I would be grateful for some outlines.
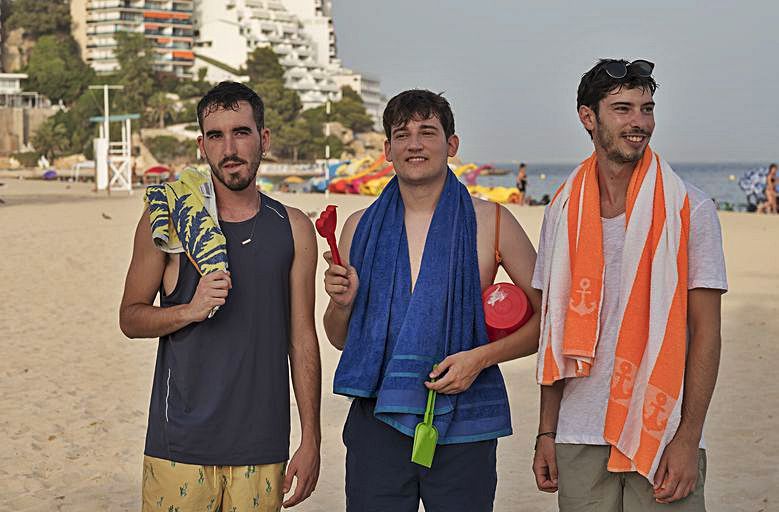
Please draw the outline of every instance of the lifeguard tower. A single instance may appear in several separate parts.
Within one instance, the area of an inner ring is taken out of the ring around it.
[[[93,140],[95,159],[96,185],[97,190],[118,191],[125,191],[132,193],[133,164],[132,145],[132,134],[131,125],[132,121],[140,118],[140,114],[125,114],[121,115],[98,116],[90,118],[90,122],[100,123],[99,137]],[[115,122],[121,123],[121,140],[113,143],[110,139],[110,124]]]

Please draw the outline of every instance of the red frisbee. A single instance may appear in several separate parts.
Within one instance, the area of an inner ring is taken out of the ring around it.
[[[482,295],[485,319],[489,341],[500,339],[514,332],[527,322],[533,314],[533,309],[525,293],[518,287],[511,283],[496,283],[485,289]]]

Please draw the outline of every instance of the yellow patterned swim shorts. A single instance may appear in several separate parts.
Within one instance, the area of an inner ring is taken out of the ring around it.
[[[281,508],[283,497],[282,489],[286,463],[251,466],[205,466],[185,464],[152,457],[144,456],[142,492],[142,512],[219,512],[278,512]]]

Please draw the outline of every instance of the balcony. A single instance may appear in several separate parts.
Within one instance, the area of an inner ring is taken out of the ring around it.
[[[276,31],[277,25],[269,21],[263,21],[265,20],[259,22],[259,24],[261,31],[274,32]]]
[[[274,12],[274,19],[277,20],[285,22],[292,22],[297,21],[295,17],[285,12],[284,12],[276,11],[278,12]]]
[[[272,15],[271,11],[265,9],[260,7],[254,7],[250,9],[252,18],[261,20],[265,20],[270,19]]]
[[[289,77],[293,78],[298,79],[298,80],[308,76],[308,74],[305,69],[301,68],[293,68],[288,70],[287,69],[286,73]]]

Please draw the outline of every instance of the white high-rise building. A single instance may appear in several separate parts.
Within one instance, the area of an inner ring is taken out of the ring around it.
[[[119,64],[114,53],[117,47],[116,34],[123,31],[143,34],[145,38],[151,42],[155,52],[153,64],[156,71],[169,73],[179,77],[190,77],[194,58],[192,50],[193,38],[192,0],[71,0],[70,6],[73,36],[80,45],[82,58],[99,73],[109,73],[117,71]]]
[[[314,44],[317,60],[323,66],[333,65],[340,66],[340,62],[337,58],[336,39],[332,15],[332,2],[328,0],[281,0],[289,12],[295,15],[301,22],[304,30],[311,39]]]
[[[280,63],[285,69],[286,86],[297,91],[304,108],[311,108],[340,97],[340,90],[331,77],[338,67],[337,63],[322,63],[316,45],[298,17],[286,9],[285,4],[277,0],[195,0],[195,17],[198,36],[196,47],[197,67],[207,67],[207,80],[216,81],[236,78],[236,71],[243,67],[249,54],[257,47],[271,47],[280,57]]]
[[[369,113],[377,122],[376,127],[380,130],[384,104],[378,79],[366,77],[342,67],[336,51],[336,37],[333,25],[331,0],[194,0],[194,15],[197,34],[195,54],[198,58],[195,67],[206,67],[208,80],[213,82],[241,79],[240,70],[245,64],[249,54],[257,47],[271,47],[280,57],[280,63],[285,69],[286,86],[297,91],[305,108],[316,107],[326,102],[340,99],[342,86],[349,85],[361,96]]]
[[[349,86],[353,90],[361,96],[367,112],[374,120],[374,129],[377,131],[383,131],[382,118],[387,101],[385,97],[381,94],[379,79],[362,73],[357,73],[346,68],[342,68],[339,73],[335,74],[333,78],[339,89],[345,86]]]

